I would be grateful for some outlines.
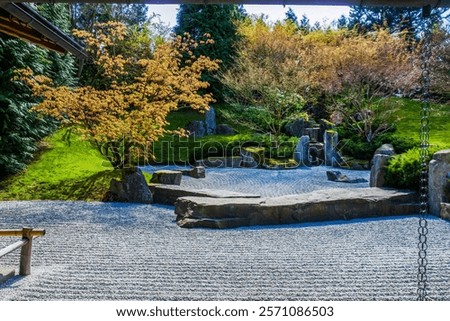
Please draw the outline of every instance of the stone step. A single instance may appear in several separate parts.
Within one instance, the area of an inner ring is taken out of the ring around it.
[[[179,186],[173,185],[149,185],[150,189],[153,195],[153,199],[154,203],[168,205],[174,205],[177,199],[181,197],[197,197],[220,198],[259,198],[261,195],[254,194],[250,194],[225,190],[220,190],[198,189],[192,190],[192,188],[184,188]]]
[[[241,226],[291,224],[296,223],[352,219],[399,215],[417,214],[419,212],[418,197],[415,192],[375,188],[352,188],[350,189],[332,189],[317,191],[309,193],[268,198],[222,198],[200,197],[180,197],[175,204],[175,211],[177,215],[177,224],[182,227],[204,227],[223,228]]]

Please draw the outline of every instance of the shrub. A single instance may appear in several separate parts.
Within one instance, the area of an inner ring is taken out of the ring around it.
[[[422,168],[420,158],[420,152],[419,148],[413,148],[405,153],[394,156],[389,162],[387,168],[386,181],[389,187],[402,188],[408,189],[419,190],[420,184],[421,172]],[[430,150],[429,156],[427,162],[429,162],[433,153],[437,151],[436,147]]]

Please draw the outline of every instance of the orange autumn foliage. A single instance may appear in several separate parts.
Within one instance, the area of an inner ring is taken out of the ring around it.
[[[210,85],[201,79],[202,72],[218,70],[218,62],[203,56],[197,57],[192,56],[191,49],[199,45],[186,34],[159,45],[154,51],[152,57],[136,57],[125,48],[119,46],[127,36],[127,29],[122,23],[109,22],[97,25],[95,33],[84,31],[74,31],[75,35],[83,40],[102,80],[100,87],[86,86],[74,88],[53,86],[51,79],[40,75],[33,75],[30,69],[20,71],[21,77],[30,87],[34,95],[42,98],[42,102],[33,108],[37,112],[53,117],[60,121],[62,125],[73,127],[97,145],[99,149],[111,162],[114,167],[123,168],[130,162],[131,152],[137,152],[148,157],[151,144],[168,132],[165,127],[169,124],[166,119],[167,115],[181,106],[186,106],[199,111],[207,110],[210,103],[214,101],[211,94],[200,92]],[[189,60],[183,59],[189,55]],[[183,134],[181,129],[178,133]]]

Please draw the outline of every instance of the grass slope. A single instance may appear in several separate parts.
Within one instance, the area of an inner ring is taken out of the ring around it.
[[[48,144],[48,148],[42,152],[40,156],[22,172],[9,178],[0,184],[0,200],[33,200],[37,199],[46,200],[100,200],[109,185],[111,178],[120,178],[120,171],[114,171],[108,161],[100,155],[98,151],[88,142],[84,141],[78,136],[72,134],[69,142],[64,137],[65,131],[61,130],[50,136],[43,141]]]
[[[400,137],[414,140],[419,142],[420,124],[420,117],[421,103],[420,101],[405,99],[395,99],[395,103],[398,108],[395,113],[399,120],[396,124],[396,131],[395,135]],[[450,105],[436,104],[431,104],[430,117],[429,116],[430,132],[430,144],[440,149],[445,149],[450,148]]]

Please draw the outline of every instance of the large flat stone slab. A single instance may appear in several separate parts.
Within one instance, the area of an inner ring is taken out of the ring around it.
[[[337,220],[347,220],[351,219],[398,215],[417,214],[419,210],[418,199],[416,192],[374,188],[354,188],[352,189],[331,189],[302,194],[268,198],[221,198],[199,197],[182,197],[177,200],[175,211],[177,215],[177,224],[182,227],[199,227],[222,228],[257,225],[270,225]]]
[[[172,185],[150,185],[150,190],[152,191],[154,203],[168,205],[174,205],[178,198],[183,197],[196,197],[219,198],[244,198],[242,199],[251,198],[259,198],[261,195],[254,194],[250,194],[225,190],[194,189],[189,189],[178,186]]]

